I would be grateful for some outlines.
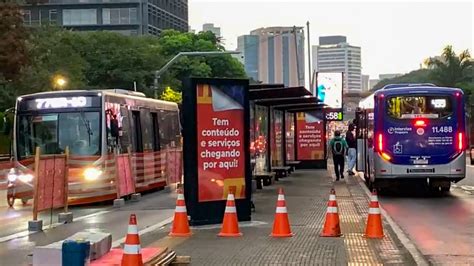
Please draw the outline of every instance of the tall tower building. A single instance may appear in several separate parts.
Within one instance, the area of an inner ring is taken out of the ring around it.
[[[221,28],[219,27],[215,27],[213,23],[205,23],[207,24],[203,24],[203,32],[210,31],[217,37],[219,38],[222,37],[221,34]]]
[[[239,36],[237,51],[242,52],[242,59],[247,74],[255,80],[265,83],[282,83],[288,86],[304,86],[304,34],[303,27],[269,27],[256,29],[252,31],[247,35]]]
[[[344,90],[349,91],[361,91],[362,87],[361,62],[361,48],[356,46],[348,45],[346,36],[323,36],[319,38],[319,45],[312,46],[312,54],[313,70],[320,72],[344,72]]]

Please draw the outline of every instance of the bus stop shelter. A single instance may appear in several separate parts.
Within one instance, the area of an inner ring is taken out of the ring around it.
[[[298,168],[326,168],[325,139],[325,125],[323,113],[323,104],[318,100],[304,87],[285,87],[281,84],[260,84],[251,86],[249,92],[250,108],[251,156],[254,167],[254,172],[270,172],[274,169],[287,165],[291,162],[299,161]]]

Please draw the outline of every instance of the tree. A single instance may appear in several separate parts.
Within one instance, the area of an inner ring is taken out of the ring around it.
[[[28,36],[25,28],[23,24],[23,18],[19,6],[11,1],[6,3],[0,3],[0,77],[0,81],[5,80],[14,80],[18,77],[23,66],[27,64],[28,60],[27,59],[26,40]]]
[[[431,72],[430,70],[426,69],[421,69],[419,70],[411,71],[411,72],[401,76],[389,79],[386,79],[382,80],[376,84],[372,90],[374,91],[379,89],[389,84],[406,83],[432,83]]]
[[[436,85],[452,87],[456,86],[456,84],[464,82],[472,81],[473,71],[473,65],[469,51],[470,50],[466,50],[462,51],[459,55],[460,56],[456,55],[451,45],[449,45],[444,48],[440,59],[435,58],[428,61],[428,66],[434,67],[431,73],[432,79],[438,84]]]
[[[169,87],[166,87],[160,97],[161,100],[169,101],[177,103],[181,103],[182,101],[182,93],[174,90]]]
[[[161,82],[166,86],[176,87],[179,92],[182,88],[182,82],[185,78],[193,76],[196,77],[211,77],[234,78],[245,78],[246,76],[243,66],[238,60],[229,55],[221,55],[217,56],[202,56],[182,57],[169,69],[165,72],[161,78]],[[162,54],[167,57],[167,61],[180,52],[201,51],[225,51],[219,40],[213,33],[209,31],[196,34],[190,33],[183,33],[172,30],[167,30],[162,32],[159,38]]]
[[[76,33],[74,48],[87,63],[87,67],[85,71],[85,77],[89,86],[95,88],[120,88],[129,89],[133,87],[133,83],[137,82],[137,88],[149,96],[153,96],[153,92],[150,88],[153,83],[154,73],[164,62],[157,37],[132,37],[110,32],[90,32],[88,33]]]

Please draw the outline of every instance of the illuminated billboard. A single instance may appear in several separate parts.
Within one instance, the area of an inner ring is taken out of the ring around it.
[[[342,102],[343,80],[343,72],[318,72],[316,75],[316,97],[329,107],[335,109],[342,108]]]

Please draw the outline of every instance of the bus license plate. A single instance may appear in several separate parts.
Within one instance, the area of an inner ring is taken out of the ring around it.
[[[424,159],[416,159],[415,161],[414,159],[414,164],[428,164],[428,160]]]

